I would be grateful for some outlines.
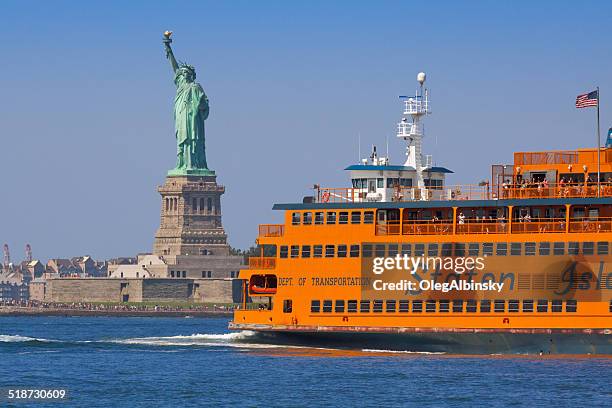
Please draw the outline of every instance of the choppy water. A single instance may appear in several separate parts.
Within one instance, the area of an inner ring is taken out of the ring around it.
[[[269,344],[251,332],[228,333],[226,318],[77,317],[0,317],[0,387],[14,386],[67,388],[71,397],[67,403],[29,404],[36,407],[50,406],[107,407],[290,406],[369,406],[470,407],[474,406],[591,407],[612,405],[612,359],[599,357],[568,358],[527,356],[455,356],[379,350],[339,350]]]

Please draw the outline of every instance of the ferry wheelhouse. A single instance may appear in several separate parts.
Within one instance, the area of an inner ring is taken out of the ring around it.
[[[417,351],[563,353],[612,353],[612,271],[610,267],[612,232],[612,146],[564,151],[516,152],[512,164],[491,166],[491,179],[474,185],[446,185],[449,168],[434,166],[432,158],[421,153],[423,133],[422,118],[430,112],[428,92],[424,87],[425,74],[418,74],[420,88],[412,98],[404,98],[404,109],[396,135],[407,142],[407,159],[403,165],[390,165],[388,158],[378,156],[375,147],[370,157],[346,168],[352,181],[348,188],[327,188],[316,186],[315,194],[304,198],[301,203],[275,204],[273,208],[284,212],[284,224],[260,224],[257,241],[261,256],[250,258],[248,268],[240,271],[244,300],[230,325],[230,329],[246,329],[306,342],[321,341],[345,345]]]

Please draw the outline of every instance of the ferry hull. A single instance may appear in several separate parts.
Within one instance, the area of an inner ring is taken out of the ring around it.
[[[448,329],[345,327],[301,327],[242,324],[230,323],[230,329],[239,330],[253,330],[258,332],[266,341],[305,346],[399,351],[465,354],[580,354],[612,355],[612,330],[601,330],[566,329],[560,330],[534,329],[513,329],[509,330],[491,329]]]

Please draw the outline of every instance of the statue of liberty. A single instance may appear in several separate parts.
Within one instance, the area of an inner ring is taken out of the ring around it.
[[[174,104],[175,133],[177,144],[177,163],[175,168],[169,171],[167,175],[214,175],[214,171],[208,170],[205,153],[205,128],[204,124],[209,114],[209,101],[203,89],[199,83],[195,82],[196,74],[194,67],[183,62],[177,63],[170,45],[172,41],[170,37],[173,32],[165,31],[163,41],[167,57],[175,74],[174,81],[177,89]]]

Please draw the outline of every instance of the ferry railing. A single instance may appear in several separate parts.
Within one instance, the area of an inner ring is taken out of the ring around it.
[[[376,225],[376,235],[400,235],[401,231],[401,226],[399,221],[389,221],[385,222],[378,222]]]
[[[386,201],[395,202],[426,201],[482,200],[511,199],[575,198],[612,197],[612,182],[601,183],[598,190],[597,183],[591,182],[587,183],[560,183],[556,184],[536,183],[528,183],[520,185],[508,183],[501,184],[498,188],[492,190],[488,184],[478,185],[454,185],[432,188],[426,187],[422,189],[415,187],[398,187],[387,189]],[[337,203],[382,201],[383,196],[374,194],[368,197],[367,189],[349,188],[318,188],[316,195],[316,202],[323,203]]]
[[[512,233],[541,233],[562,232],[566,232],[566,222],[565,218],[544,218],[528,219],[530,218],[519,221],[514,220],[512,223]]]
[[[280,237],[284,235],[284,225],[282,224],[260,224],[259,227],[259,236],[266,237]]]
[[[365,201],[365,194],[359,194],[358,189],[350,188],[319,188],[317,191],[316,201],[322,203],[340,203],[355,202]]]
[[[502,185],[499,198],[504,199],[521,199],[554,198],[589,198],[598,197],[598,188],[597,183],[560,183],[553,185],[547,185],[543,183],[534,183],[519,185]],[[612,183],[601,183],[599,187],[599,197],[608,197],[612,196]]]
[[[453,225],[452,220],[441,220],[437,221],[429,220],[431,221],[413,222],[406,222],[402,224],[402,235],[448,235],[453,233]]]
[[[586,217],[579,219],[571,219],[569,225],[569,233],[593,233],[608,232],[612,232],[612,217]]]
[[[462,222],[458,222],[456,228],[456,234],[500,234],[508,232],[508,226],[506,221],[501,219],[497,220],[489,219],[473,219],[467,218]]]
[[[275,269],[276,265],[276,257],[249,257],[249,269]]]

